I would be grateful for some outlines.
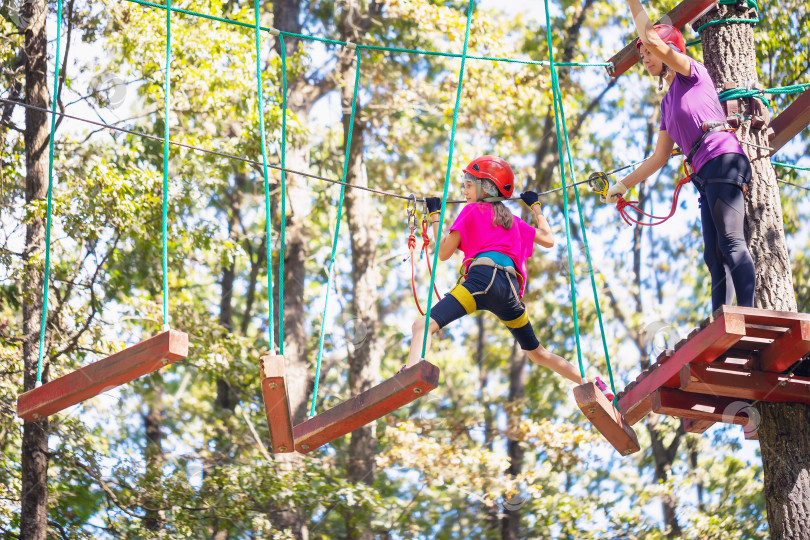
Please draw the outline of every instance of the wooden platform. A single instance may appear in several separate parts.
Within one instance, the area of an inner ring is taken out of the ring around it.
[[[773,130],[770,135],[771,155],[773,155],[780,150],[783,146],[797,135],[810,124],[810,90],[806,90],[780,114],[771,121],[770,126]]]
[[[17,415],[27,421],[36,421],[147,374],[188,356],[188,334],[174,330],[168,330],[128,348],[26,392],[19,396],[17,402]]]
[[[639,451],[640,447],[634,430],[630,427],[601,390],[597,389],[593,381],[573,388],[574,396],[581,411],[621,455],[628,455]]]
[[[674,351],[665,351],[649,369],[644,371],[618,395],[618,410],[631,426],[651,411],[683,418],[686,432],[701,433],[717,421],[746,425],[747,436],[756,432],[749,417],[757,413],[750,407],[753,401],[810,403],[810,377],[795,376],[788,370],[810,351],[810,315],[731,306],[723,306],[676,346]]]
[[[261,385],[266,414],[272,441],[272,453],[288,453],[294,451],[294,445],[292,427],[292,421],[286,382],[284,374],[284,357],[280,355],[268,355],[262,357],[260,363]]]
[[[674,26],[679,29],[690,23],[710,10],[716,5],[717,0],[684,0],[653,24],[668,24]],[[613,77],[617,77],[621,75],[631,68],[639,59],[639,55],[636,46],[636,40],[633,40],[607,61],[612,64],[607,69],[609,75]]]
[[[402,407],[435,389],[438,385],[439,368],[423,360],[416,365],[402,372],[374,387],[345,401],[334,407],[297,425],[293,429],[295,449],[301,453],[309,452]]]

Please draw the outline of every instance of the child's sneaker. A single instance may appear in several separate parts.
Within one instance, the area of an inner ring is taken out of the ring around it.
[[[606,397],[609,401],[613,401],[615,396],[608,388],[604,382],[597,376],[595,379],[595,384],[598,389],[603,392]]]

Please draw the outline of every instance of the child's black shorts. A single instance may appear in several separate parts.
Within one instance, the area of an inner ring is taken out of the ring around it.
[[[496,268],[484,265],[470,267],[465,281],[453,289],[431,309],[431,318],[442,328],[451,322],[479,309],[490,311],[498,317],[509,329],[523,350],[533,350],[539,348],[539,342],[530,323],[526,308],[517,295],[519,285],[516,277]]]

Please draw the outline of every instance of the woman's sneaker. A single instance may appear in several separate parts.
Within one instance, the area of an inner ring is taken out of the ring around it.
[[[604,394],[609,401],[613,401],[615,396],[608,388],[604,382],[598,377],[596,377],[595,382],[596,387]]]

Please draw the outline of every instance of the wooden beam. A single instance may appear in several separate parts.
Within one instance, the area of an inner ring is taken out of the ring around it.
[[[787,375],[762,371],[755,371],[725,365],[719,366],[712,364],[696,364],[683,366],[680,374],[681,390],[692,393],[707,394],[737,399],[773,402],[790,402],[810,404],[810,378]]]
[[[271,354],[262,357],[260,361],[261,385],[268,423],[272,441],[272,452],[277,453],[286,453],[294,451],[294,442],[292,428],[292,418],[284,373],[284,356]]]
[[[692,433],[703,433],[710,427],[716,423],[710,420],[697,420],[689,418],[682,418],[682,424],[685,432]]]
[[[641,419],[650,410],[639,409],[638,405],[643,402],[652,392],[661,387],[673,378],[677,379],[680,371],[683,366],[690,363],[711,362],[724,353],[740,339],[745,336],[745,317],[739,314],[725,313],[720,315],[673,353],[671,357],[659,364],[625,393],[619,400],[619,410],[631,425]],[[635,409],[632,415],[628,414],[631,409]]]
[[[20,395],[17,401],[17,415],[27,421],[36,421],[147,374],[188,356],[188,334],[174,330],[168,330],[103,359],[88,365]]]
[[[402,372],[374,387],[343,402],[332,408],[297,425],[293,429],[295,448],[298,452],[307,453],[373,421],[423,396],[437,387],[439,376],[439,368],[423,360],[416,365]]]
[[[716,5],[717,0],[684,0],[676,6],[654,24],[669,24],[680,29],[684,26],[690,23],[710,10]],[[636,46],[636,40],[633,40],[620,51],[607,61],[613,64],[607,68],[609,76],[617,77],[631,68],[639,59],[638,52]]]
[[[771,121],[770,126],[773,131],[770,137],[771,155],[773,155],[810,124],[810,91],[804,91],[797,99],[780,114]]]
[[[792,326],[780,337],[776,339],[761,352],[759,365],[760,369],[779,373],[787,369],[810,351],[810,321],[799,320],[793,322]]]
[[[792,326],[793,322],[801,320],[810,321],[810,314],[796,312],[780,311],[749,307],[732,306],[724,305],[718,311],[712,318],[718,317],[722,314],[736,314],[745,316],[746,325],[762,325],[776,327],[788,328]]]
[[[758,424],[758,417],[749,417],[749,412],[755,412],[750,402],[732,398],[685,392],[680,390],[665,388],[660,388],[652,393],[652,409],[656,413],[706,422],[722,422],[743,425],[751,423]]]
[[[627,455],[640,451],[640,447],[635,432],[625,421],[610,401],[606,397],[602,391],[596,388],[595,383],[591,382],[573,388],[575,398],[579,407],[585,415],[597,429],[620,454]]]

